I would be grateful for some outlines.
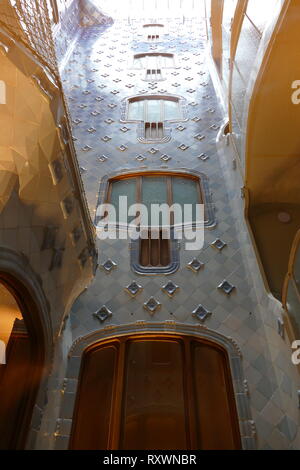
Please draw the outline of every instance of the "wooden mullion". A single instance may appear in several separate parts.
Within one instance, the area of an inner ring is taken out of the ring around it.
[[[113,183],[111,182],[109,182],[107,191],[107,195],[105,199],[108,204],[111,200],[111,196]]]
[[[109,437],[109,450],[115,450],[119,449],[120,443],[121,424],[122,418],[123,400],[123,396],[125,368],[125,353],[126,343],[123,341],[121,341],[119,346],[118,357],[115,376],[114,379],[115,384],[114,386],[113,401],[112,399],[114,405],[113,408]]]
[[[198,189],[198,192],[200,204],[203,204],[204,199],[203,194],[203,192],[201,182],[198,181],[197,185]]]
[[[194,392],[193,375],[193,370],[191,341],[188,339],[184,339],[184,359],[185,365],[183,369],[185,389],[185,402],[186,416],[188,428],[187,430],[188,446],[189,450],[196,450],[197,446],[197,437],[196,414],[196,409]]]
[[[148,244],[148,261],[147,265],[148,267],[151,266],[151,232],[150,234],[148,230],[147,246]]]
[[[294,287],[295,292],[296,290],[296,295],[298,299],[299,304],[300,306],[300,294],[298,284],[296,283],[294,275],[292,275],[290,279],[290,283],[291,281]]]

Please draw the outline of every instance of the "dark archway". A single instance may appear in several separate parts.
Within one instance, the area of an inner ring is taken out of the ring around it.
[[[0,365],[0,449],[6,450],[15,449],[24,449],[30,427],[33,410],[44,371],[45,359],[45,340],[41,318],[41,313],[31,294],[24,284],[9,273],[0,272],[0,282],[2,295],[6,292],[7,296],[14,300],[19,312],[13,324],[7,340],[6,349],[6,363]]]

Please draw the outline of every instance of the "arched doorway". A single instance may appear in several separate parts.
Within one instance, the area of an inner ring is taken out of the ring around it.
[[[43,329],[40,323],[40,315],[38,309],[26,288],[22,283],[9,274],[0,272],[0,339],[3,354],[1,358],[0,375],[0,449],[5,450],[25,448],[33,410],[43,372],[45,355]]]
[[[241,442],[229,362],[226,351],[218,344],[192,336],[143,334],[118,338],[100,342],[86,349],[83,356],[70,443],[70,449],[149,449],[206,449],[241,449]]]

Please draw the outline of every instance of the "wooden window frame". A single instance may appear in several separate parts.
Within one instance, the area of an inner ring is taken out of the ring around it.
[[[173,123],[184,122],[188,120],[187,105],[186,99],[181,97],[181,96],[169,94],[162,95],[154,94],[148,95],[136,95],[123,99],[122,106],[121,117],[120,121],[124,123],[139,123],[138,134],[138,140],[142,143],[167,143],[171,138],[171,131],[165,127],[165,123]],[[145,133],[145,123],[151,123],[154,122],[163,124],[164,132],[163,137],[151,139],[146,138]],[[148,101],[160,101],[160,113],[159,120],[155,121],[149,121],[148,116]],[[179,115],[176,119],[166,119],[164,101],[169,101],[176,102],[178,107]],[[143,115],[141,119],[131,119],[129,115],[130,109],[130,104],[137,101],[143,102]]]
[[[178,67],[175,61],[175,57],[173,53],[157,52],[146,52],[144,53],[139,53],[135,54],[133,58],[133,62],[131,68],[137,70],[145,70],[145,81],[160,81],[165,80],[165,78],[162,71],[166,69],[173,69]],[[147,76],[150,74],[146,73],[150,70],[160,71],[160,73],[156,73],[156,78],[151,77]],[[168,58],[172,60],[172,63],[168,65],[165,62],[164,58]],[[156,58],[155,64],[150,59]]]
[[[136,342],[157,341],[171,341],[177,343],[181,348],[183,365],[182,370],[184,393],[185,419],[187,432],[187,450],[198,450],[197,443],[200,439],[198,435],[196,416],[196,399],[195,377],[193,373],[193,348],[196,343],[209,346],[222,354],[228,401],[229,407],[231,411],[231,422],[236,449],[241,449],[241,439],[236,402],[233,386],[233,381],[228,354],[222,346],[210,340],[187,335],[173,334],[163,334],[143,333],[123,336],[102,341],[91,346],[85,350],[82,358],[79,378],[79,382],[73,416],[73,419],[69,449],[74,449],[74,443],[77,425],[76,420],[77,415],[80,408],[80,400],[85,392],[82,388],[82,378],[84,373],[85,363],[85,357],[94,350],[107,347],[109,345],[115,347],[117,351],[117,358],[114,373],[113,386],[113,390],[111,402],[111,414],[109,422],[108,441],[106,450],[119,450],[121,438],[124,405],[125,401],[125,386],[128,361],[126,363],[126,357],[128,353],[130,343]]]
[[[188,175],[178,172],[179,173],[160,172],[151,171],[143,173],[122,175],[114,177],[109,180],[107,194],[105,201],[106,203],[110,203],[113,183],[120,180],[131,179],[136,178],[136,199],[135,203],[140,204],[142,203],[142,179],[149,177],[159,177],[166,178],[167,194],[167,204],[171,207],[173,204],[173,196],[172,179],[177,177],[178,178],[184,178],[192,180],[197,182],[198,196],[198,204],[205,204],[204,190],[201,183],[201,178],[197,176],[192,175]],[[171,213],[171,227],[174,223],[173,217]]]
[[[109,203],[112,189],[111,183],[115,181],[143,176],[176,176],[197,179],[200,185],[202,198],[202,202],[204,205],[204,229],[213,229],[216,225],[216,217],[210,189],[208,177],[204,173],[196,171],[190,172],[183,170],[182,171],[154,169],[155,170],[136,171],[138,170],[115,172],[107,175],[101,180],[97,205],[97,207]],[[133,241],[130,245],[131,266],[134,271],[140,274],[162,274],[154,269],[153,270],[141,270],[139,263],[139,244]],[[169,270],[166,274],[174,273],[179,267],[180,262],[179,255],[178,243],[174,236],[174,230],[171,229],[171,237],[173,237],[171,245],[173,263]],[[104,217],[97,215],[97,209],[94,222],[96,227]],[[116,223],[116,228],[124,228],[124,224]],[[137,201],[139,192],[136,188],[136,197],[135,202]]]
[[[300,288],[298,283],[296,282],[294,269],[295,267],[296,258],[300,249],[300,229],[296,235],[293,242],[291,250],[288,268],[288,272],[285,279],[282,291],[282,302],[285,310],[287,314],[286,316],[287,330],[291,341],[297,340],[299,336],[299,332],[292,319],[289,312],[288,305],[288,292],[290,284],[292,284],[298,300],[300,307]],[[300,372],[300,365],[299,367],[298,367]]]
[[[148,101],[160,101],[160,122],[179,122],[185,120],[181,104],[181,98],[176,96],[160,95],[141,95],[133,97],[128,99],[125,122],[149,122],[148,113]],[[180,117],[177,119],[165,119],[165,109],[164,102],[166,101],[170,101],[174,102],[178,105]],[[130,104],[137,101],[143,102],[143,119],[129,119],[129,108]]]
[[[143,275],[171,274],[177,271],[180,265],[178,243],[175,236],[174,227],[174,214],[171,213],[170,235],[169,246],[169,257],[170,263],[166,266],[159,265],[157,266],[143,266],[140,261],[141,259],[141,245],[142,243],[140,238],[131,241],[130,252],[131,262],[131,266],[134,272]],[[166,203],[171,207],[173,204],[173,189],[172,180],[177,177],[189,179],[197,182],[198,198],[198,204],[205,204],[205,192],[202,186],[200,177],[193,175],[186,175],[181,173],[148,172],[134,175],[130,174],[120,176],[110,179],[107,192],[106,203],[110,203],[113,183],[120,180],[136,178],[136,198],[135,203],[138,204],[143,203],[142,198],[142,184],[143,178],[152,177],[161,177],[166,179],[167,193],[167,199]],[[138,218],[138,223],[141,221]]]

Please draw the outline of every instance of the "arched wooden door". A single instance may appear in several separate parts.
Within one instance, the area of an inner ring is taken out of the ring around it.
[[[43,370],[44,354],[43,334],[38,322],[38,313],[34,304],[22,284],[8,275],[0,273],[0,336],[1,346],[5,346],[5,357],[1,357],[0,372],[0,450],[25,449],[27,438],[34,405]]]
[[[100,343],[86,350],[83,358],[75,408],[70,446],[71,449],[145,449],[149,450],[222,449],[240,449],[241,443],[229,363],[226,352],[216,344],[199,340],[194,337],[140,335],[132,337],[124,337]]]

